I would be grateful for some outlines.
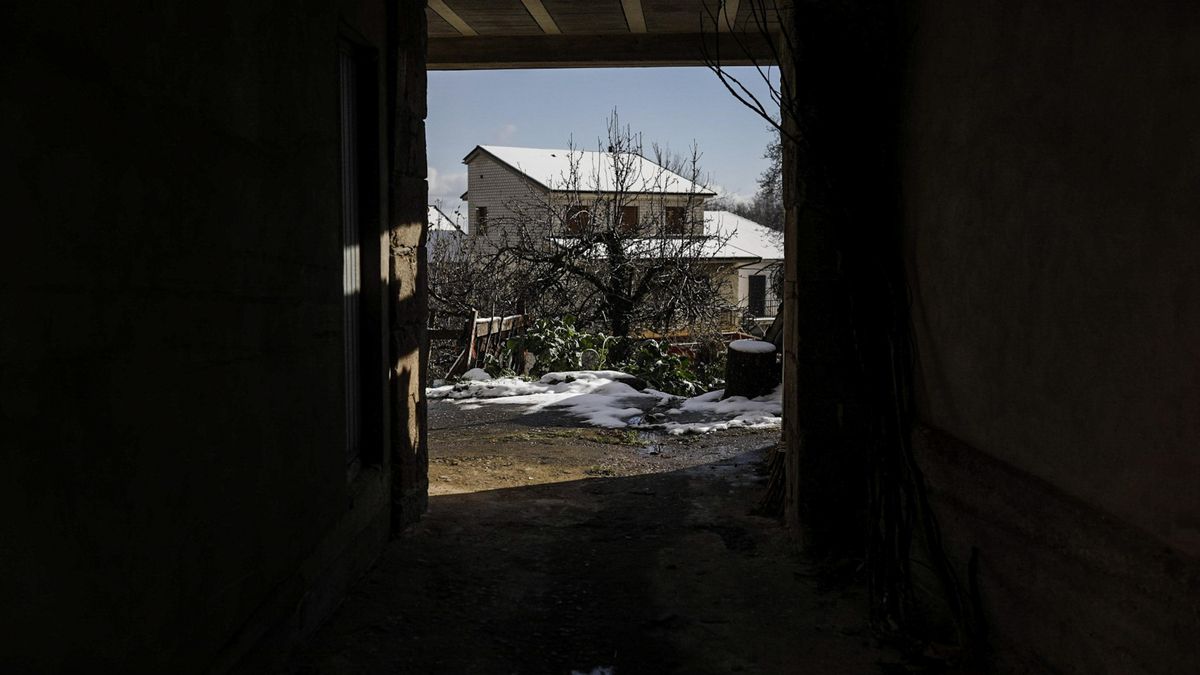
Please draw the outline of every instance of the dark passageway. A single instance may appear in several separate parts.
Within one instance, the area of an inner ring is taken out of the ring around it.
[[[495,473],[524,476],[527,467],[550,467],[562,475],[591,472],[599,477],[431,497],[428,515],[391,545],[374,571],[351,591],[345,603],[299,656],[291,671],[299,673],[566,673],[615,666],[615,673],[873,673],[898,658],[873,646],[866,623],[863,592],[846,578],[822,574],[796,556],[779,521],[747,514],[764,490],[763,454],[778,432],[721,433],[655,447],[653,456],[638,448],[570,436],[566,427],[535,428],[501,423],[490,429],[435,430],[431,435],[431,478],[454,481],[486,464]]]
[[[0,7],[0,176],[0,445],[0,673],[565,672],[615,665],[619,672],[863,673],[905,668],[872,646],[867,616],[883,634],[911,636],[918,651],[941,645],[986,672],[1169,675],[1197,670],[1200,627],[1200,135],[1200,2],[945,0],[311,0],[305,3],[45,0]],[[427,72],[432,69],[702,65],[719,46],[726,65],[779,65],[785,223],[783,436],[786,530],[775,521],[746,515],[762,487],[754,450],[770,443],[677,449],[678,466],[655,457],[621,466],[601,438],[598,464],[567,467],[559,482],[453,495],[436,482],[484,458],[454,449],[460,466],[428,457]],[[826,582],[791,554],[797,544],[865,567],[870,593]]]

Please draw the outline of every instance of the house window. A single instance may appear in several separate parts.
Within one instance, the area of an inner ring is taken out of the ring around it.
[[[686,210],[684,207],[665,207],[665,234],[675,234],[680,235],[685,234]]]
[[[755,317],[763,317],[766,313],[766,283],[767,277],[764,275],[752,275],[748,277],[748,311]]]
[[[567,230],[572,233],[580,233],[586,230],[590,222],[590,214],[586,207],[577,204],[568,206],[564,214],[564,220]]]
[[[378,242],[381,230],[379,181],[380,175],[378,96],[378,57],[375,49],[343,37],[338,44],[339,100],[340,104],[341,244],[342,251],[344,396],[346,459],[349,477],[353,477],[364,462],[375,463],[381,461],[382,427],[382,394],[363,374],[377,372],[383,365],[382,345],[370,338],[378,334],[381,318],[377,310],[382,291],[376,282],[380,273]]]
[[[488,223],[488,211],[487,207],[476,207],[474,230],[481,234],[486,234]]]
[[[638,228],[639,214],[637,206],[624,206],[621,208],[620,227],[621,231],[630,232],[634,231]]]

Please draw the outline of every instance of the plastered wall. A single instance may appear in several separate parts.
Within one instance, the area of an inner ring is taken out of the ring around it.
[[[954,440],[926,444],[943,450],[925,456],[959,555],[980,546],[985,600],[996,624],[993,636],[1048,669],[1066,672],[1165,672],[1194,661],[1196,564],[1200,554],[1200,248],[1200,139],[1193,120],[1200,105],[1200,8],[1186,3],[1110,2],[1083,4],[1024,1],[959,4],[923,1],[915,9],[903,129],[902,174],[909,281],[912,290],[921,424]]]
[[[586,205],[592,194],[582,187],[580,193],[574,197],[569,193],[551,193],[543,187],[524,178],[511,168],[481,150],[468,165],[468,232],[477,233],[478,207],[487,207],[488,229],[484,234],[493,242],[502,241],[505,228],[519,228],[517,222],[520,214],[543,217],[547,203],[566,206],[574,199]],[[669,206],[689,207],[688,224],[698,232],[703,228],[703,197],[689,197],[685,195],[641,195],[629,194],[622,198],[622,204],[639,207],[639,220],[661,223],[664,218],[663,209]]]
[[[1142,528],[1170,546],[1200,557],[1200,369],[1195,350],[1200,341],[1200,138],[1188,113],[1200,105],[1200,45],[1190,38],[1200,26],[1200,10],[1119,1],[1076,11],[1032,1],[985,4],[969,11],[928,4],[920,14],[906,145],[906,202],[926,421]]]

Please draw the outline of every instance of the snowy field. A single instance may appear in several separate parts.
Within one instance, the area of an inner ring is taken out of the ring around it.
[[[592,426],[610,428],[632,427],[664,431],[670,434],[701,433],[737,428],[777,428],[781,421],[781,386],[770,394],[757,398],[731,397],[721,401],[722,389],[691,398],[684,398],[650,389],[639,390],[630,384],[637,379],[617,371],[574,371],[549,373],[535,382],[511,377],[492,378],[479,368],[467,372],[459,382],[451,384],[436,383],[426,391],[428,399],[443,399],[468,410],[487,405],[523,406],[525,414],[551,410],[567,413]]]

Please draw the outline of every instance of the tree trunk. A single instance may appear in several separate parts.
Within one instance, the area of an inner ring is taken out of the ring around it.
[[[726,385],[722,399],[737,395],[752,398],[770,393],[779,384],[780,368],[777,364],[775,346],[769,342],[754,340],[735,340],[730,344],[727,357],[725,378]]]
[[[606,302],[609,313],[611,331],[612,335],[624,337],[629,335],[631,327],[632,304],[628,293],[631,282],[630,273],[626,266],[626,255],[620,241],[612,237],[606,237],[603,241],[608,258],[608,289],[606,289]]]

